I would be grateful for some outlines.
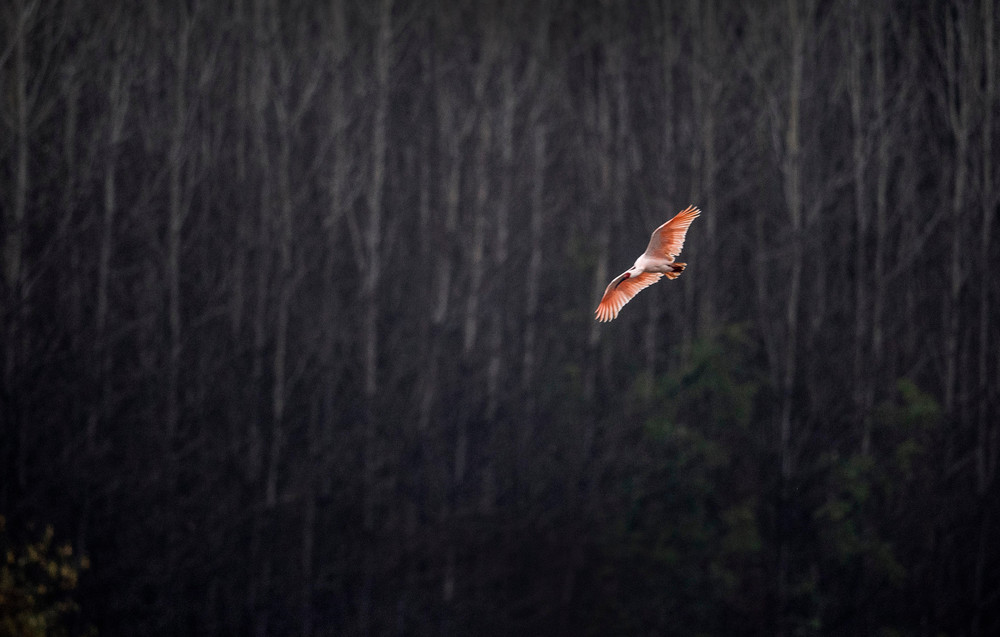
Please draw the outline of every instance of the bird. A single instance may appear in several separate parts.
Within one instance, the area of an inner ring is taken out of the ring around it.
[[[682,249],[686,233],[691,224],[701,213],[700,209],[691,205],[654,230],[644,253],[638,257],[632,267],[612,280],[607,287],[595,312],[597,321],[607,322],[616,318],[623,306],[627,303],[640,291],[657,282],[664,274],[670,279],[676,279],[684,270],[687,264],[674,261]]]

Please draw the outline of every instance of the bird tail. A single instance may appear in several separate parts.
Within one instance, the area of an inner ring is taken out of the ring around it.
[[[671,264],[672,270],[673,271],[665,273],[665,276],[670,279],[676,279],[685,270],[687,263],[676,263]]]

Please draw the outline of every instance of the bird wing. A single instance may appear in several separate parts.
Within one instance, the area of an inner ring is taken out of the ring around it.
[[[596,310],[596,320],[603,322],[615,319],[622,307],[635,296],[638,292],[655,283],[663,276],[661,273],[643,272],[633,277],[625,278],[628,273],[626,272],[613,279],[607,287],[602,299]]]
[[[671,259],[681,253],[686,233],[693,220],[700,215],[701,211],[696,206],[690,206],[656,229],[652,234],[645,253],[648,257]]]

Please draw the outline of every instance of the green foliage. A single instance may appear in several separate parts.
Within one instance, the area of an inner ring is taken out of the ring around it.
[[[887,450],[891,456],[886,458],[895,475],[893,477],[907,482],[914,477],[920,458],[928,452],[929,435],[941,424],[943,412],[939,403],[929,394],[920,390],[912,380],[903,378],[897,382],[897,395],[894,399],[885,401],[877,408],[873,428],[873,435],[880,448]]]
[[[754,406],[762,388],[763,374],[757,365],[755,346],[742,325],[731,325],[724,328],[715,336],[698,340],[693,345],[689,360],[683,367],[667,375],[661,382],[655,397],[663,408],[662,417],[655,417],[647,423],[652,434],[676,426],[679,420],[715,431],[726,431],[731,429],[746,430],[752,423]]]
[[[758,470],[752,461],[759,441],[752,424],[763,387],[753,344],[741,326],[732,326],[711,337],[694,343],[687,363],[653,382],[639,378],[633,392],[645,395],[634,400],[652,402],[655,415],[645,420],[642,445],[645,457],[639,468],[622,483],[629,505],[628,514],[621,518],[620,535],[608,543],[617,549],[614,570],[629,572],[629,580],[620,585],[627,590],[629,605],[606,615],[616,618],[613,631],[646,630],[655,625],[668,634],[724,633],[740,627],[744,617],[760,610],[758,576],[762,570],[764,540],[762,536]],[[637,606],[656,610],[640,617],[634,614]]]
[[[871,442],[868,449],[858,449],[849,454],[830,453],[824,458],[827,469],[826,498],[815,510],[813,515],[826,571],[840,574],[833,581],[854,582],[850,591],[828,591],[829,597],[849,600],[903,589],[908,577],[907,567],[900,557],[899,545],[905,542],[912,491],[917,490],[917,477],[931,446],[931,435],[941,422],[942,412],[937,402],[908,379],[901,379],[896,386],[896,394],[876,407],[871,423]],[[891,631],[890,627],[881,625],[880,630]],[[851,613],[849,603],[843,613]]]
[[[7,532],[5,518],[0,515],[0,548],[2,559],[0,566],[0,635],[31,637],[61,637],[80,633],[70,629],[79,612],[79,607],[72,595],[76,588],[80,572],[90,567],[87,556],[74,556],[72,547],[68,544],[55,544],[53,527],[47,526],[39,539],[21,545],[12,541]],[[94,629],[89,629],[83,634],[95,634]]]
[[[909,380],[899,380],[894,395],[875,409],[868,424],[870,444],[819,455],[812,474],[800,478],[784,513],[786,527],[776,528],[774,504],[766,497],[778,486],[777,465],[769,451],[769,388],[756,344],[740,326],[732,326],[693,344],[685,364],[658,379],[637,378],[632,403],[645,401],[648,416],[643,426],[643,461],[621,484],[629,507],[621,519],[619,533],[608,545],[617,547],[614,564],[606,570],[629,572],[631,579],[618,585],[631,603],[619,609],[603,609],[618,629],[658,627],[669,634],[730,633],[746,626],[771,601],[762,594],[773,576],[771,557],[780,541],[790,550],[787,616],[794,633],[814,634],[846,625],[866,626],[876,633],[891,634],[898,620],[884,614],[883,604],[906,593],[910,568],[907,560],[913,541],[904,531],[912,525],[914,491],[918,490],[942,413],[936,401]],[[640,617],[633,613],[637,606],[658,609]]]

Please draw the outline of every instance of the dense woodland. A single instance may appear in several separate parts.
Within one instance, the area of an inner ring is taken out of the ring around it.
[[[894,3],[883,0],[612,1],[192,0],[177,3],[11,0],[0,7],[0,510],[10,529],[49,525],[91,563],[80,576],[78,628],[90,621],[105,635],[814,635],[987,635],[1000,633],[1000,327],[1000,45],[998,8],[992,0]],[[608,325],[593,321],[601,291],[643,250],[651,230],[691,202],[705,211],[687,234],[685,275],[642,292]]]

